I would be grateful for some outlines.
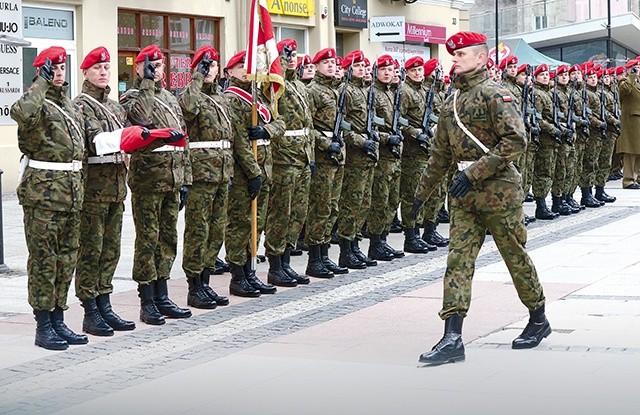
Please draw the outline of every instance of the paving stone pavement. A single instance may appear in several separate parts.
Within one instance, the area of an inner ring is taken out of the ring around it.
[[[548,365],[550,375],[564,369],[596,368],[586,374],[596,377],[609,365],[618,369],[618,380],[639,369],[640,335],[638,328],[640,285],[636,281],[639,260],[622,260],[621,241],[640,242],[640,223],[639,194],[625,201],[545,223],[539,221],[529,227],[527,246],[540,273],[548,300],[547,310],[555,332],[536,349],[525,354],[511,351],[510,342],[526,324],[526,313],[518,303],[499,254],[489,236],[477,261],[472,309],[464,327],[469,359],[464,364],[443,366],[441,371],[415,370],[418,352],[439,340],[442,324],[435,315],[440,301],[441,280],[446,264],[446,249],[423,255],[413,255],[329,280],[314,280],[311,284],[249,301],[234,301],[230,305],[151,329],[140,322],[135,331],[89,343],[63,352],[47,352],[33,346],[34,356],[14,363],[0,357],[0,413],[162,413],[198,413],[207,412],[240,413],[386,413],[397,405],[412,414],[437,409],[444,413],[457,413],[475,401],[477,413],[513,413],[507,409],[518,402],[514,397],[536,396],[537,392],[516,387],[506,375],[527,364],[532,369]],[[15,272],[0,278],[0,342],[10,352],[15,343],[32,344],[34,324],[24,324],[29,307],[6,305],[23,299],[15,296],[25,278],[20,265],[20,215],[10,199],[4,202],[6,261]],[[605,402],[617,404],[621,414],[636,407],[640,400],[623,395],[625,387],[592,403],[593,396],[569,386],[570,392],[545,390],[538,393],[559,413],[599,413]],[[587,265],[564,275],[561,270],[565,252],[579,259],[577,267],[588,258],[609,258],[617,274]],[[121,292],[136,305],[126,268],[132,239],[130,235],[123,243],[124,259],[118,270]],[[623,321],[618,330],[627,329],[627,337],[588,337],[599,329],[608,330],[617,317]],[[475,379],[477,383],[452,386],[459,376]],[[484,390],[478,385],[490,385],[494,380],[505,392]],[[259,392],[274,395],[263,404],[253,398]],[[303,270],[306,256],[294,258],[294,267]],[[589,278],[574,274],[597,269],[600,275]],[[401,247],[401,236],[391,235],[390,244]],[[443,384],[434,387],[431,373],[437,373]],[[616,292],[616,281],[623,281],[624,292]],[[540,413],[524,406],[517,413]],[[455,392],[457,407],[445,397]],[[172,276],[180,275],[178,258]],[[495,396],[503,399],[506,405],[496,405]],[[503,370],[489,370],[491,361]],[[598,314],[604,323],[591,324]],[[588,288],[600,287],[598,292],[588,292]],[[20,327],[13,335],[7,328]],[[591,404],[583,407],[578,398]],[[202,380],[212,388],[203,389]],[[530,378],[522,384],[531,387]],[[619,308],[606,310],[612,304]]]

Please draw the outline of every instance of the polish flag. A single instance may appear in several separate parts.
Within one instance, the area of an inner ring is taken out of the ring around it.
[[[95,144],[97,155],[101,155],[120,152],[131,152],[146,146],[152,143],[157,139],[167,139],[174,138],[177,136],[171,131],[177,131],[184,136],[177,141],[165,143],[177,147],[186,147],[186,133],[171,128],[153,129],[150,130],[140,126],[131,126],[125,128],[116,130],[109,132],[103,132],[96,135],[93,141]]]

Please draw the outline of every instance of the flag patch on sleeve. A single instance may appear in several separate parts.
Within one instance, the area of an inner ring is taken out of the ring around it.
[[[502,96],[503,102],[512,102],[512,97],[509,95],[504,95],[506,96]]]

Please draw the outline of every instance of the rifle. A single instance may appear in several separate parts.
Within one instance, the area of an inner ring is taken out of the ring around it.
[[[450,77],[450,84],[445,95],[445,98],[448,98],[451,94],[453,92],[453,88],[456,75],[454,72]]]
[[[435,135],[430,123],[437,124],[439,119],[433,112],[433,105],[434,97],[436,93],[435,86],[436,83],[434,79],[427,94],[426,101],[425,109],[422,120],[422,132],[428,136],[429,138],[433,138]],[[419,143],[421,149],[428,153],[429,148],[427,143]],[[436,69],[436,74],[435,78],[437,78],[439,74],[439,69]]]
[[[345,76],[344,85],[339,95],[336,118],[333,131],[332,142],[335,142],[339,144],[341,149],[345,146],[342,132],[343,130],[350,131],[352,126],[348,122],[344,121],[344,114],[345,108],[347,87],[352,76],[352,71],[351,67]],[[336,164],[340,164],[336,153],[331,153],[330,158]]]
[[[562,134],[563,128],[560,122],[559,117],[559,107],[557,86],[558,84],[557,79],[557,75],[554,82],[553,99],[552,117],[554,126],[558,129],[558,133],[555,134],[554,139],[558,144],[562,144]]]
[[[604,80],[604,76],[601,77],[600,106],[600,118],[601,124],[600,128],[602,136],[606,136],[607,129],[606,122],[606,117],[607,113],[605,103],[606,100],[604,88],[605,88]]]
[[[299,80],[302,80],[304,73],[304,66],[305,66],[302,61],[299,67],[298,66],[297,75]]]
[[[583,102],[582,111],[582,117],[583,123],[586,119],[588,122],[588,117],[591,113],[591,111],[588,107],[588,98],[586,88],[586,79],[583,79],[582,84],[582,90],[581,94]],[[589,138],[590,134],[588,123],[587,121],[586,125],[582,123],[582,131],[586,138]]]
[[[391,130],[392,134],[397,135],[402,139],[402,134],[400,130],[400,126],[409,126],[408,120],[401,116],[401,88],[405,80],[406,75],[405,68],[401,68],[399,77],[400,79],[395,92],[394,103],[394,109]],[[390,151],[395,157],[399,159],[401,155],[399,151],[399,146],[393,146]]]
[[[538,121],[541,117],[537,112],[536,106],[536,102],[537,98],[535,91],[535,83],[536,82],[532,81],[530,90],[531,96],[530,103],[531,101],[531,136],[533,144],[539,145],[540,126]],[[532,72],[532,67],[528,65],[527,70],[527,83]]]
[[[228,69],[225,68],[224,71],[224,75],[221,79],[219,83],[220,88],[223,93],[227,88],[229,84],[230,80],[230,75],[229,77]]]
[[[619,95],[616,75],[615,74],[611,77],[613,78],[612,83],[613,81],[612,87],[613,91],[614,103],[614,116],[618,121],[620,118],[619,99]],[[620,127],[616,127],[616,133],[620,135]]]
[[[577,79],[573,80],[571,87],[569,90],[569,101],[567,115],[567,126],[571,133],[571,138],[576,132],[576,119],[574,105],[575,107],[575,96]],[[568,145],[573,143],[571,141],[567,140]]]
[[[379,138],[373,124],[380,125],[385,125],[384,120],[376,115],[375,110],[375,79],[377,79],[377,75],[378,69],[377,64],[374,64],[372,70],[372,81],[369,87],[367,102],[367,117],[366,132],[369,138],[374,141],[379,142]],[[366,156],[372,160],[378,162],[378,156],[377,152],[372,152],[368,150],[365,150]]]
[[[521,106],[521,111],[524,125],[527,131],[530,131],[531,125],[529,117],[530,115],[530,111],[528,107],[528,102],[530,94],[530,88],[528,80],[528,72],[527,77],[524,82],[522,91]]]

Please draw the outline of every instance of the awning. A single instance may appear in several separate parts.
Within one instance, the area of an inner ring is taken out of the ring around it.
[[[498,45],[498,56],[501,61],[510,55],[517,56],[519,64],[527,63],[533,66],[536,66],[545,63],[552,67],[556,67],[567,63],[549,57],[543,54],[532,47],[523,40],[519,38],[502,40]],[[489,50],[489,57],[495,61],[495,46]],[[495,44],[495,41],[490,40],[486,43],[489,45]]]

